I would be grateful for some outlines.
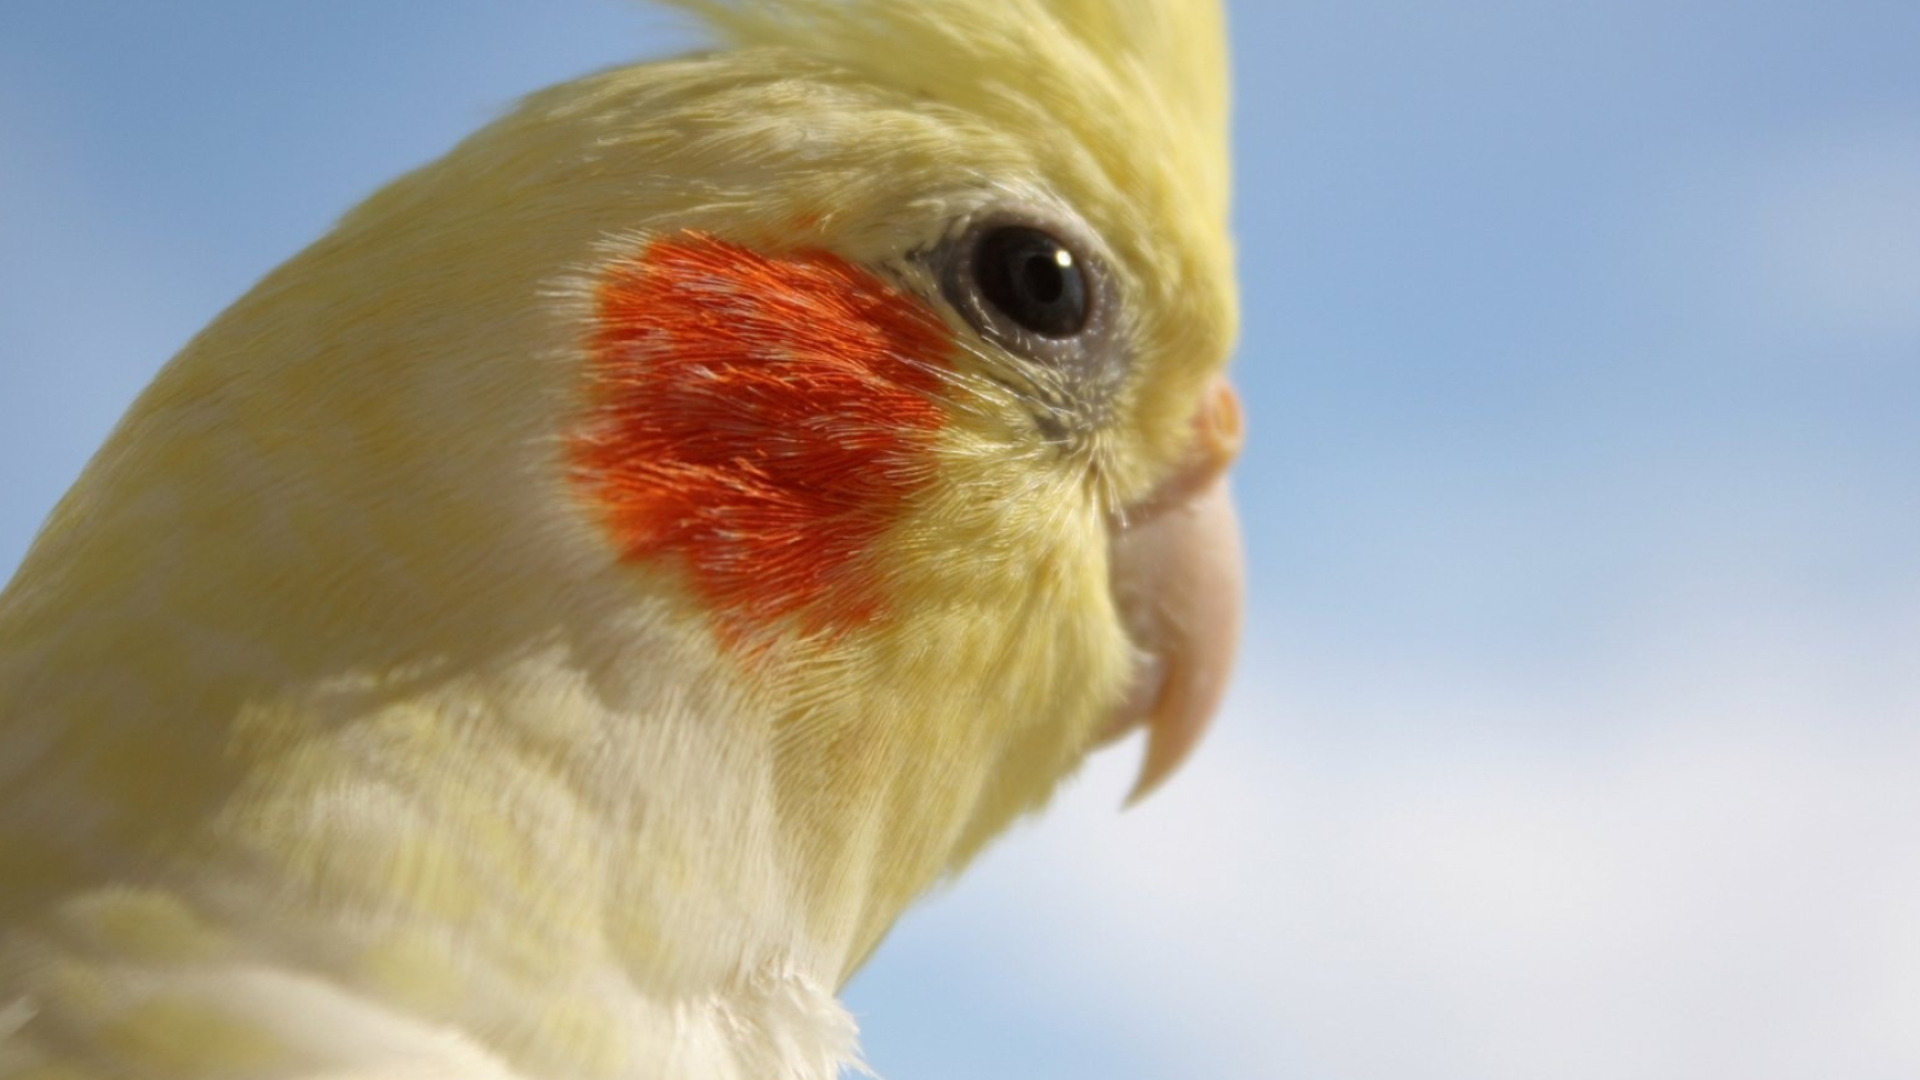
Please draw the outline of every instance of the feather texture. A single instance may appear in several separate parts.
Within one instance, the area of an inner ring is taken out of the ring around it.
[[[1108,585],[1108,517],[1164,480],[1190,439],[1187,420],[1233,335],[1219,12],[1199,0],[946,0],[919,2],[694,3],[729,49],[605,73],[541,92],[431,165],[394,182],[238,300],[161,372],[62,502],[0,600],[0,1077],[630,1077],[636,1080],[825,1080],[857,1057],[852,1022],[833,996],[912,899],[1049,796],[1128,692],[1137,659]],[[1110,247],[1133,368],[1115,422],[1070,454],[1038,437],[1020,387],[994,375],[995,353],[940,306],[919,252],[981,206],[1009,198],[1074,209]]]

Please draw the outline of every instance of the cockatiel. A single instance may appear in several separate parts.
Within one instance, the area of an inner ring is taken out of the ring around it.
[[[859,1060],[853,1024],[834,996],[909,903],[1048,796],[1091,747],[1139,725],[1150,731],[1142,792],[1178,765],[1220,696],[1238,619],[1239,550],[1223,476],[1241,437],[1236,402],[1222,375],[1236,319],[1227,220],[1223,31],[1215,0],[742,0],[698,3],[724,49],[600,74],[539,93],[438,160],[379,192],[223,313],[158,376],[61,504],[0,600],[0,1078],[826,1080]]]

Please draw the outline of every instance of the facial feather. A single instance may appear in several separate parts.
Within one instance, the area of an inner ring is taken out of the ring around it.
[[[971,177],[984,184],[1029,183],[1071,205],[1108,243],[1129,300],[1129,335],[1145,362],[1125,401],[1128,437],[1109,441],[1106,464],[1122,501],[1138,497],[1184,448],[1187,421],[1204,381],[1229,349],[1238,325],[1228,230],[1227,71],[1223,14],[1216,0],[932,0],[922,3],[852,0],[669,0],[708,19],[736,48],[764,52],[770,62],[825,63],[834,81],[858,82],[943,122],[941,138],[915,148],[941,159],[944,184]],[[1004,139],[1007,157],[981,152]]]
[[[766,632],[773,619],[796,617],[806,633],[839,632],[870,625],[888,610],[868,553],[935,468],[927,442],[944,421],[932,398],[953,347],[945,325],[923,304],[838,257],[816,251],[774,258],[703,234],[658,240],[607,270],[597,292],[591,366],[593,407],[571,447],[575,471],[627,560],[674,558],[683,563],[731,639]]]
[[[499,1074],[826,1078],[846,1052],[851,1023],[830,998],[913,898],[1047,798],[1131,689],[1140,664],[1111,582],[1114,517],[1188,468],[1197,402],[1222,365],[1233,328],[1217,10],[1190,0],[924,2],[701,3],[729,50],[600,74],[537,94],[441,159],[382,190],[237,302],[163,370],[55,514],[0,605],[0,988],[37,1009],[20,1040],[79,1070],[200,1078],[189,1031],[271,1031],[267,1050],[342,1069],[400,1051],[426,1061],[458,1030],[456,1059]],[[1077,413],[1075,366],[1052,370],[973,323],[947,291],[970,236],[1010,210],[1073,239],[1073,256],[1101,270],[1100,411]],[[148,948],[180,925],[220,947],[190,964]],[[164,916],[153,933],[105,934],[127,895]],[[332,1039],[323,1017],[359,1016],[364,1039]]]

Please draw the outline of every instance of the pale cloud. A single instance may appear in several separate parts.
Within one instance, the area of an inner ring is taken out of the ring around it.
[[[1789,348],[1740,353],[1749,360],[1770,354],[1826,363],[1858,352],[1860,346],[1920,343],[1920,132],[1908,119],[1897,123],[1860,122],[1826,127],[1677,162],[1663,208],[1648,217],[1643,238],[1647,274],[1662,282],[1672,301],[1721,323],[1749,330],[1771,347],[1783,333]]]
[[[1388,731],[1394,724],[1249,679],[1201,762],[1143,810],[1115,814],[1131,762],[1109,754],[1043,825],[1022,833],[963,884],[928,927],[1001,971],[1010,990],[1125,1041],[1147,1076],[1390,1078],[1788,1078],[1920,1076],[1920,810],[1920,741],[1881,719],[1822,715],[1817,685],[1758,700],[1742,688],[1747,673],[1824,675],[1797,656],[1745,656],[1733,667],[1654,677],[1580,709],[1643,708],[1647,714],[1578,745],[1524,714],[1497,728],[1507,734],[1397,746],[1389,739],[1301,738],[1289,729]],[[1451,709],[1483,715],[1469,703],[1405,701],[1435,731]]]
[[[1750,204],[1754,258],[1768,291],[1781,302],[1795,305],[1826,328],[1847,332],[1920,339],[1920,132],[1871,132],[1830,137],[1810,144],[1779,161],[1760,178]]]

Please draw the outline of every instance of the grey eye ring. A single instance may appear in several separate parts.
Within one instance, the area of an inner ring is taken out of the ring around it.
[[[983,337],[1021,360],[1055,372],[1086,407],[1096,407],[1110,397],[1127,367],[1116,339],[1118,297],[1114,279],[1098,240],[1079,219],[1057,210],[1016,206],[988,208],[963,220],[932,253],[942,294],[955,311]]]

